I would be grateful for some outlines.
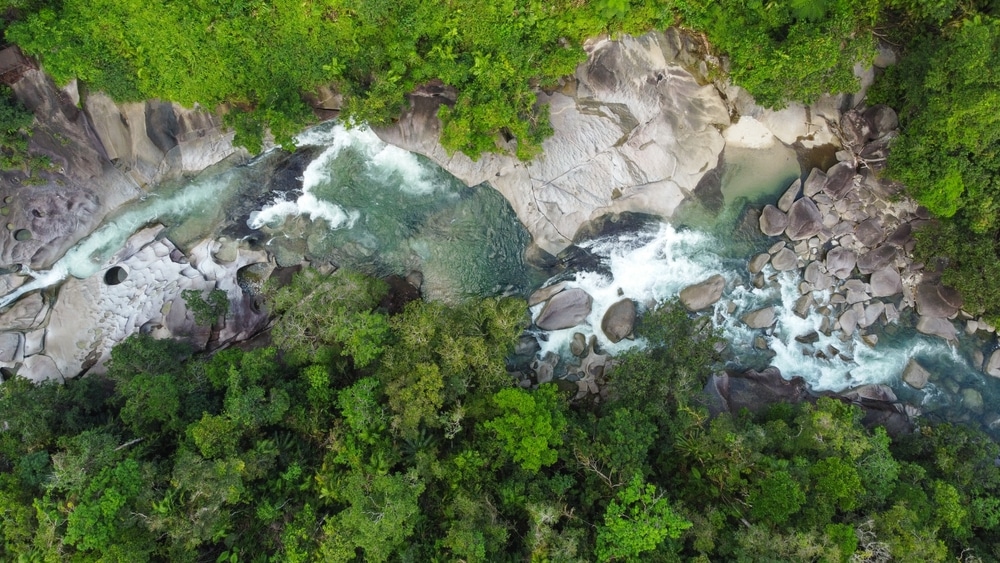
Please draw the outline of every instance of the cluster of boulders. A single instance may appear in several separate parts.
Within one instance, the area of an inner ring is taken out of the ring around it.
[[[525,387],[554,381],[575,391],[577,399],[602,393],[605,372],[611,367],[612,359],[610,355],[600,351],[597,336],[592,334],[589,339],[583,332],[574,332],[569,347],[574,360],[564,364],[558,355],[550,352],[539,358],[535,357],[539,347],[535,337],[526,333],[515,354],[532,358],[526,369],[514,371],[514,377]],[[586,291],[580,288],[571,288],[567,282],[560,281],[535,291],[529,296],[528,303],[530,307],[541,306],[534,320],[534,326],[541,331],[554,331],[574,328],[586,323],[592,312],[594,300]],[[601,317],[600,330],[608,342],[615,343],[632,338],[637,314],[636,302],[627,298],[622,298],[608,307]]]
[[[231,240],[209,240],[197,245],[188,256],[162,235],[162,225],[139,230],[128,240],[124,248],[103,265],[99,272],[85,279],[69,278],[58,290],[29,293],[0,315],[0,366],[7,375],[14,373],[36,381],[71,378],[86,373],[101,373],[113,346],[135,332],[151,334],[155,337],[181,339],[200,349],[247,338],[265,326],[268,320],[267,314],[258,308],[257,298],[246,286],[244,272],[266,277],[274,266],[265,253],[248,249]],[[229,302],[229,312],[211,325],[198,325],[183,296],[184,290],[194,290],[204,297],[213,289],[225,291]],[[25,281],[22,276],[9,275],[0,278],[8,291]]]

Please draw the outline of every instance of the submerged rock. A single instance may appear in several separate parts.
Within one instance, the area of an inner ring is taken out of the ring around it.
[[[995,350],[990,356],[987,362],[984,370],[986,374],[991,375],[989,376],[1000,378],[1000,350]]]
[[[590,313],[593,301],[592,297],[585,290],[574,288],[559,293],[549,299],[534,323],[542,330],[558,330],[573,327],[584,321]]]

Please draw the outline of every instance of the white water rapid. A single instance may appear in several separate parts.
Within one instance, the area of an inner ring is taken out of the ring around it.
[[[845,340],[836,330],[828,336],[820,331],[824,316],[815,310],[829,300],[829,293],[813,292],[816,304],[805,319],[794,314],[794,305],[800,294],[797,286],[802,281],[797,272],[785,272],[775,276],[773,270],[765,270],[764,275],[775,280],[761,289],[754,288],[746,274],[746,260],[725,259],[720,251],[724,242],[702,232],[678,229],[662,223],[657,230],[606,237],[581,245],[603,260],[611,276],[593,272],[579,272],[567,284],[587,291],[594,299],[593,307],[585,325],[548,333],[548,339],[541,342],[542,354],[553,352],[567,356],[573,332],[582,332],[589,338],[592,333],[604,349],[614,354],[634,346],[644,346],[645,342],[624,340],[613,345],[600,330],[600,322],[608,307],[625,296],[646,308],[677,296],[681,289],[718,273],[726,277],[726,290],[712,313],[713,320],[742,362],[763,352],[754,349],[754,339],[762,334],[774,356],[761,362],[778,367],[786,377],[802,376],[814,390],[838,390],[870,383],[892,384],[897,381],[908,360],[917,356],[944,363],[966,363],[958,350],[942,340],[908,332],[905,338],[885,339],[873,348],[856,335]],[[740,320],[744,314],[767,306],[774,306],[776,324],[766,331],[752,329]],[[816,332],[818,341],[803,344],[795,339]],[[534,308],[533,317],[540,311],[540,305]]]

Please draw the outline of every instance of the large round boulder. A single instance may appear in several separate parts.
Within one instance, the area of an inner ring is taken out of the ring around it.
[[[932,317],[949,318],[956,314],[960,309],[963,303],[961,296],[958,292],[949,287],[932,283],[922,283],[917,287],[916,296],[916,303],[917,311],[921,316]]]
[[[742,319],[745,324],[751,328],[755,329],[766,328],[774,324],[776,319],[774,309],[773,307],[765,307],[765,308],[753,311],[743,316]]]
[[[558,330],[573,327],[584,321],[591,312],[593,298],[585,291],[578,288],[573,288],[558,293],[548,300],[535,322],[538,327],[543,330]]]
[[[915,389],[923,389],[926,385],[930,377],[930,373],[914,359],[910,359],[907,364],[902,374],[902,380]]]
[[[783,233],[788,225],[788,216],[773,205],[768,204],[764,208],[761,214],[759,221],[760,228],[763,233],[768,236],[777,236]]]
[[[788,225],[784,233],[793,241],[804,240],[812,237],[819,233],[823,228],[823,217],[821,213],[813,200],[807,197],[803,197],[792,204],[788,214]]]
[[[622,299],[609,307],[602,320],[601,327],[603,332],[611,342],[616,343],[629,336],[633,330],[636,317],[636,307],[634,302],[630,299]]]
[[[722,275],[716,274],[703,281],[685,288],[680,292],[679,297],[680,301],[688,310],[693,312],[708,308],[718,302],[722,295],[725,285],[725,279]]]
[[[900,273],[892,266],[877,270],[872,273],[870,281],[871,293],[873,297],[887,297],[895,295],[902,291],[902,285]]]
[[[838,246],[829,251],[826,258],[826,267],[827,271],[837,278],[843,280],[851,276],[857,261],[857,255],[852,251],[843,247]]]

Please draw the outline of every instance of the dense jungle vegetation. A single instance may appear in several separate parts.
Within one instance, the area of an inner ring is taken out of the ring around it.
[[[860,426],[858,408],[831,398],[799,406],[776,404],[758,415],[708,417],[699,392],[715,358],[715,336],[672,303],[644,316],[639,331],[655,345],[625,354],[611,373],[605,400],[567,401],[575,393],[547,383],[532,391],[514,387],[503,363],[528,320],[523,300],[489,298],[455,307],[417,300],[394,314],[381,307],[387,285],[343,270],[327,277],[305,270],[289,286],[271,291],[270,305],[279,316],[269,344],[192,357],[185,345],[137,335],[115,347],[108,374],[37,386],[16,378],[0,386],[0,407],[6,428],[0,436],[0,559],[11,561],[724,561],[993,561],[1000,560],[1000,447],[976,431],[944,425],[923,427],[916,435],[896,440]]]

